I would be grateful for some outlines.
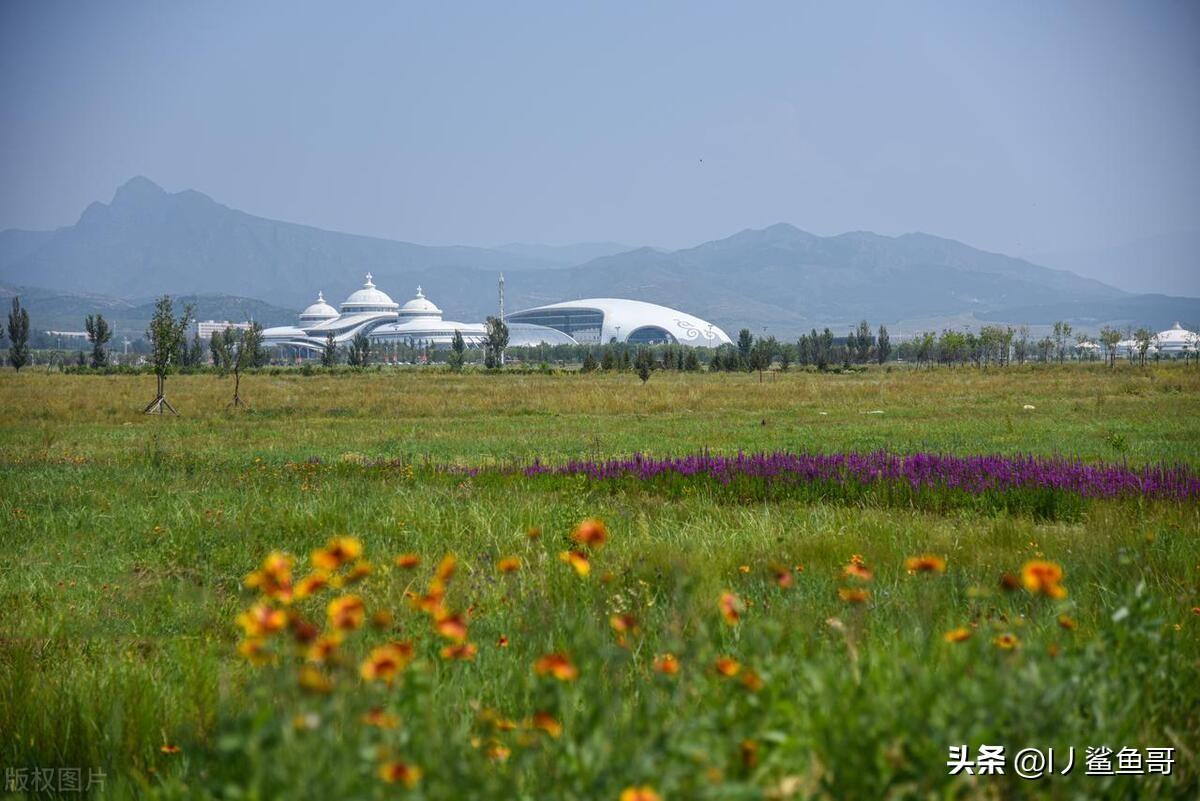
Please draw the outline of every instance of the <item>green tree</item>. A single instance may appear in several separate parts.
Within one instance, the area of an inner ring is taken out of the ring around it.
[[[335,367],[338,361],[338,350],[333,331],[327,332],[325,342],[322,349],[321,360],[323,367],[330,368]]]
[[[605,371],[613,371],[616,367],[616,358],[612,346],[610,345],[604,347],[601,360],[601,369]]]
[[[157,412],[162,415],[164,408],[174,414],[178,414],[165,397],[165,380],[171,366],[177,363],[182,346],[186,341],[186,332],[192,317],[192,305],[186,305],[180,317],[175,318],[173,302],[169,295],[163,295],[156,301],[155,310],[146,333],[150,346],[151,363],[155,373],[157,382],[156,398],[143,410],[147,414]]]
[[[108,363],[107,343],[111,340],[112,330],[102,315],[88,315],[85,319],[85,328],[88,339],[93,345],[90,366],[95,369],[106,367]]]
[[[591,350],[587,350],[583,359],[581,367],[581,372],[588,373],[596,370],[598,366],[597,362]]]
[[[453,371],[457,372],[462,370],[465,360],[465,354],[466,346],[465,341],[460,331],[456,329],[453,336],[451,344],[451,351],[448,357],[448,364]]]
[[[1117,329],[1107,326],[1101,328],[1100,337],[1100,341],[1105,353],[1110,367],[1115,367],[1116,355],[1116,345],[1121,339],[1121,332]]]
[[[232,372],[235,378],[234,394],[230,405],[236,408],[243,404],[240,395],[240,378],[243,371],[250,368],[261,366],[262,352],[262,326],[253,322],[248,329],[227,328],[222,332],[214,332],[210,340],[210,350],[213,356],[214,364],[221,376]]]
[[[748,328],[744,328],[739,331],[737,345],[737,349],[740,362],[747,370],[752,369],[750,360],[754,342],[754,338]]]
[[[28,345],[30,325],[28,312],[20,304],[19,295],[12,298],[11,310],[8,316],[7,332],[10,343],[8,354],[9,364],[17,371],[30,362],[30,353]]]
[[[1134,333],[1133,338],[1136,343],[1140,366],[1145,366],[1147,353],[1151,345],[1153,335],[1147,328],[1140,328]]]
[[[485,366],[491,369],[503,368],[505,351],[509,341],[509,330],[504,321],[494,316],[489,316],[486,321],[487,334],[485,356]]]
[[[688,348],[684,362],[683,370],[690,372],[696,372],[700,370],[700,361],[695,348]]]
[[[854,361],[860,364],[865,364],[869,359],[873,344],[873,338],[869,323],[864,318],[859,324],[856,331],[849,337],[848,346],[852,348]]]
[[[348,364],[354,367],[364,367],[368,364],[371,347],[370,341],[366,333],[360,330],[353,336],[348,353]]]
[[[652,366],[652,357],[649,348],[639,347],[636,355],[635,364],[637,373],[643,384],[647,382],[651,374]]]
[[[876,340],[876,359],[879,364],[884,364],[890,356],[891,352],[890,336],[886,326],[881,324],[878,330],[878,334]]]

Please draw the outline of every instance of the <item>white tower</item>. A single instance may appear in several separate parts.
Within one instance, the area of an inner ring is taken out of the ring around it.
[[[499,275],[498,288],[499,310],[499,320],[502,324],[504,321],[504,287],[505,281],[502,271]],[[502,367],[504,363],[504,355],[503,350],[501,350],[500,357],[500,363]]]

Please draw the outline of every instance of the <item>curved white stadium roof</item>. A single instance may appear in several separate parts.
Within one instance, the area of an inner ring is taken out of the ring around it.
[[[606,343],[615,338],[619,342],[656,342],[671,341],[694,346],[715,347],[732,342],[726,333],[714,324],[676,309],[642,301],[614,298],[589,298],[540,306],[506,315],[506,321],[513,323],[528,323],[555,329],[582,343]]]

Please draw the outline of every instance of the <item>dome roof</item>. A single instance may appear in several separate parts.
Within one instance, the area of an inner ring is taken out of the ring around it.
[[[400,308],[399,315],[402,317],[442,317],[443,311],[425,297],[423,293],[422,288],[418,285],[416,296],[407,302]]]
[[[385,293],[377,289],[373,283],[371,273],[367,273],[365,282],[362,288],[352,293],[343,303],[341,309],[343,313],[362,311],[395,311],[399,306]]]
[[[1158,333],[1153,339],[1154,345],[1165,351],[1171,351],[1195,348],[1200,344],[1200,337],[1182,327],[1178,321],[1169,329]]]
[[[338,316],[337,310],[323,299],[323,292],[319,292],[317,301],[306,308],[298,317],[302,320],[321,320],[333,318]]]

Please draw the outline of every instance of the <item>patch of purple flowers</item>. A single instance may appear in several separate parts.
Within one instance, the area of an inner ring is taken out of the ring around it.
[[[865,453],[814,454],[782,452],[722,456],[704,453],[687,456],[657,458],[642,454],[612,460],[572,460],[555,466],[536,461],[522,469],[525,475],[580,475],[597,480],[632,478],[647,480],[665,476],[706,477],[725,483],[744,477],[791,483],[821,483],[870,485],[884,483],[906,483],[913,488],[947,488],[975,495],[1017,489],[1047,489],[1074,493],[1087,498],[1143,497],[1179,501],[1200,500],[1200,478],[1187,466],[1161,464],[1136,467],[1121,463],[1088,463],[1063,457],[982,455],[967,456],[927,453],[903,455],[880,451]]]

